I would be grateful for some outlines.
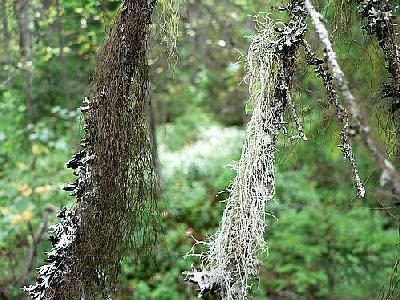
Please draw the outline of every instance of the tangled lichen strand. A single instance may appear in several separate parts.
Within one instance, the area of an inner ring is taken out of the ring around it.
[[[258,277],[257,267],[259,263],[256,255],[267,248],[263,238],[265,227],[265,204],[273,197],[275,176],[274,175],[275,143],[277,135],[277,127],[281,123],[280,121],[274,126],[271,112],[272,108],[267,104],[273,97],[273,84],[265,87],[263,94],[260,94],[260,99],[256,100],[254,110],[246,132],[246,139],[244,144],[240,161],[235,166],[237,174],[229,190],[230,195],[218,230],[209,243],[210,250],[205,255],[206,271],[199,269],[188,273],[190,280],[199,284],[200,288],[200,294],[210,291],[220,289],[223,299],[241,299],[247,296],[250,278]],[[273,83],[275,79],[276,74],[262,74]],[[269,53],[264,58],[268,63],[272,63],[273,54]]]
[[[64,190],[72,192],[77,198],[76,208],[70,212],[65,210],[60,216],[63,220],[56,228],[53,240],[53,250],[48,254],[49,264],[40,268],[36,284],[26,289],[33,299],[94,299],[100,293],[104,299],[109,299],[113,292],[121,261],[128,252],[132,251],[136,262],[148,254],[156,236],[157,222],[155,197],[157,189],[151,154],[151,148],[145,115],[148,80],[148,70],[146,54],[148,30],[155,1],[143,0],[125,0],[119,13],[96,61],[96,67],[82,111],[84,115],[86,137],[82,142],[83,150],[77,153],[67,164],[78,177],[75,183],[64,186]]]
[[[240,299],[246,297],[249,287],[249,282],[251,278],[257,277],[257,269],[259,262],[256,256],[267,247],[262,236],[265,230],[265,204],[273,197],[275,177],[274,173],[275,145],[280,126],[281,120],[274,120],[272,100],[276,75],[273,71],[273,53],[266,53],[262,60],[266,65],[262,75],[270,84],[266,85],[255,103],[253,113],[247,129],[245,142],[243,146],[241,158],[236,167],[237,174],[230,189],[230,194],[219,229],[211,241],[209,253],[207,255],[207,263],[210,267],[212,276],[216,281],[218,286],[222,287],[223,299]]]
[[[157,31],[160,35],[161,43],[165,46],[165,50],[166,50],[169,57],[175,59],[177,58],[177,43],[179,32],[179,26],[181,18],[181,11],[185,5],[186,0],[159,0],[157,5],[159,14],[158,26],[159,30]]]
[[[258,267],[260,263],[257,256],[266,249],[266,243],[263,238],[266,225],[266,216],[265,205],[273,198],[275,178],[274,168],[277,139],[283,123],[283,113],[288,100],[298,47],[302,40],[306,27],[304,21],[306,14],[302,0],[293,0],[288,6],[292,19],[283,29],[276,33],[269,22],[265,22],[265,27],[253,38],[247,56],[249,90],[251,95],[250,100],[253,104],[253,112],[246,131],[246,136],[240,160],[235,166],[237,174],[230,188],[230,192],[220,225],[217,231],[206,244],[210,247],[207,252],[201,255],[203,266],[186,273],[187,279],[199,285],[200,295],[210,292],[219,294],[222,299],[246,299],[252,287],[252,283],[258,276]]]

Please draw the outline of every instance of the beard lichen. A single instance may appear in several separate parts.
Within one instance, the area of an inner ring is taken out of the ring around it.
[[[259,262],[258,255],[267,249],[264,239],[266,224],[266,204],[273,198],[275,178],[274,169],[277,140],[283,124],[284,111],[289,99],[297,51],[302,40],[306,26],[304,22],[306,15],[303,1],[292,1],[288,7],[292,18],[282,30],[276,30],[268,20],[259,28],[258,33],[252,40],[247,56],[248,80],[250,95],[250,102],[253,109],[252,115],[247,127],[245,141],[243,146],[240,160],[235,164],[236,176],[229,189],[230,194],[217,232],[207,242],[197,242],[208,246],[208,251],[200,255],[194,254],[194,248],[188,255],[200,256],[202,266],[185,273],[188,280],[199,285],[199,296],[209,293],[217,294],[223,299],[246,299],[257,279]]]
[[[96,60],[96,68],[89,87],[88,94],[81,109],[84,117],[86,136],[82,142],[82,150],[75,154],[66,166],[73,169],[78,180],[62,188],[78,198],[73,210],[64,209],[58,216],[63,220],[53,227],[53,235],[50,239],[54,248],[47,254],[49,263],[39,268],[36,284],[25,288],[33,299],[94,299],[99,295],[108,300],[113,294],[122,259],[128,254],[132,254],[137,265],[141,259],[149,259],[149,253],[155,241],[158,225],[156,196],[158,187],[152,161],[152,152],[146,118],[148,79],[148,67],[146,54],[148,32],[155,1],[141,0],[125,0],[120,10]]]
[[[166,52],[171,67],[174,67],[177,61],[178,57],[178,46],[177,46],[179,34],[179,27],[181,23],[181,17],[182,13],[185,8],[186,0],[158,0],[157,3],[156,15],[157,23],[157,29],[155,33],[156,40],[158,40],[161,47],[161,52]]]

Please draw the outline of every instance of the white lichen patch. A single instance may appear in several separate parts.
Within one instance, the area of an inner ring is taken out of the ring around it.
[[[246,297],[251,286],[251,280],[258,276],[259,261],[256,256],[267,249],[263,236],[266,225],[266,219],[265,204],[273,198],[275,181],[274,168],[276,142],[282,120],[273,113],[273,100],[275,88],[276,72],[274,48],[274,33],[271,24],[266,23],[257,36],[253,37],[247,58],[249,91],[251,95],[250,103],[253,108],[252,116],[247,127],[245,140],[240,160],[235,165],[237,174],[229,189],[230,195],[218,230],[205,244],[209,246],[208,252],[201,255],[204,264],[203,268],[194,269],[190,272],[185,273],[187,279],[198,284],[200,295],[217,289],[224,299],[242,299]]]
[[[251,38],[251,43],[247,57],[247,64],[248,74],[246,79],[249,85],[250,98],[248,104],[253,110],[252,115],[246,130],[246,135],[240,159],[235,165],[236,176],[228,190],[230,194],[227,200],[221,223],[217,231],[208,241],[195,243],[208,246],[208,251],[202,254],[196,254],[194,249],[187,255],[201,257],[201,268],[196,268],[189,272],[184,273],[188,280],[198,284],[200,295],[207,293],[216,293],[223,300],[246,299],[257,281],[260,262],[257,256],[268,249],[264,237],[266,225],[266,204],[273,198],[275,190],[275,179],[274,168],[277,140],[284,123],[284,111],[287,104],[291,101],[290,94],[297,52],[299,46],[303,40],[306,27],[305,22],[306,13],[303,0],[292,0],[288,8],[291,19],[284,27],[279,29],[274,27],[267,17],[258,22],[257,35]],[[290,105],[292,115],[303,139],[305,138],[304,133],[292,103]]]

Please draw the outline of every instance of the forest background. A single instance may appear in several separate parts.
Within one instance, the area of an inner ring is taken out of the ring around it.
[[[221,217],[227,195],[226,190],[234,176],[234,171],[226,165],[239,158],[248,114],[246,110],[247,86],[244,81],[245,69],[241,63],[254,33],[255,20],[266,17],[279,20],[287,18],[280,8],[285,5],[284,1],[236,0],[191,0],[176,2],[160,0],[153,21],[149,55],[151,78],[151,106],[148,113],[157,145],[161,178],[162,229],[154,263],[138,272],[134,265],[134,258],[129,258],[123,263],[119,294],[120,299],[196,299],[195,287],[184,281],[182,274],[195,260],[183,258],[193,245],[193,239],[202,240],[214,233]],[[51,248],[47,238],[47,227],[57,221],[56,214],[64,206],[71,206],[75,201],[60,190],[59,185],[73,180],[73,175],[63,165],[79,147],[79,141],[83,132],[79,107],[82,103],[94,64],[94,59],[121,1],[45,0],[0,0],[0,7],[0,265],[0,299],[24,299],[25,295],[20,288],[24,284],[33,282],[36,267],[44,262],[44,252]],[[297,104],[308,141],[291,140],[296,127],[287,123],[287,133],[281,136],[277,157],[276,201],[269,203],[267,210],[276,217],[269,219],[266,235],[270,252],[263,259],[258,286],[253,299],[377,299],[394,282],[389,280],[399,272],[396,267],[399,257],[399,199],[388,190],[379,187],[380,173],[373,159],[360,143],[354,143],[361,176],[366,187],[366,199],[358,199],[352,184],[351,170],[343,160],[334,108],[329,106],[324,89],[302,54],[297,68],[292,97]],[[391,160],[399,167],[398,132],[398,115],[389,113],[390,105],[381,98],[382,81],[388,77],[383,56],[376,40],[361,29],[361,23],[355,4],[345,0],[317,1],[317,6],[327,20],[339,61],[348,77],[351,88],[369,115],[376,134],[382,141]]]

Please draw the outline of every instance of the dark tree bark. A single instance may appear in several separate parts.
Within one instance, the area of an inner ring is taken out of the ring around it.
[[[108,300],[114,292],[121,261],[128,253],[132,253],[138,265],[142,259],[150,259],[151,255],[149,251],[154,243],[158,227],[156,203],[157,186],[155,172],[153,168],[152,149],[146,116],[147,109],[148,67],[146,54],[148,32],[155,1],[143,0],[125,0],[96,60],[96,67],[82,111],[84,115],[86,137],[81,144],[83,149],[74,155],[66,166],[75,170],[74,174],[78,176],[75,182],[64,186],[64,190],[72,192],[77,198],[76,207],[71,211],[64,209],[58,214],[62,221],[54,227],[52,239],[53,249],[48,255],[49,264],[40,268],[36,284],[26,289],[33,299],[94,299],[99,295]]]

